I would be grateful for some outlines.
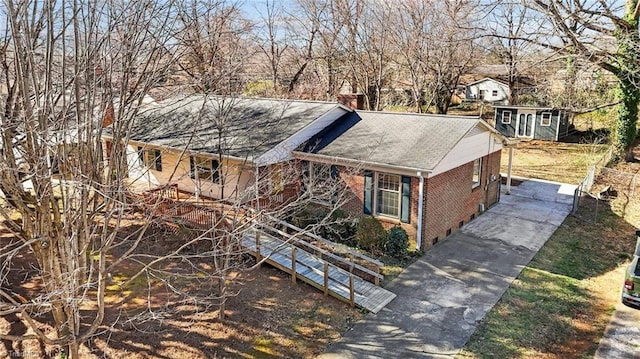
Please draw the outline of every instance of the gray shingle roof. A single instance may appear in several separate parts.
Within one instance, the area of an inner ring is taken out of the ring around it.
[[[130,132],[131,140],[157,145],[190,150],[196,152],[217,153],[221,149],[224,155],[242,158],[255,159],[329,111],[340,105],[336,103],[248,98],[237,98],[195,95],[178,99],[174,98],[147,105],[140,112]]]
[[[412,169],[432,170],[454,147],[467,133],[477,126],[480,120],[474,117],[429,115],[359,111],[344,116],[329,130],[309,141],[306,151],[321,155],[376,164],[404,167]]]

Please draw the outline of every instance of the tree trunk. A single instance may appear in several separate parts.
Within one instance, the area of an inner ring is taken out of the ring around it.
[[[639,59],[637,46],[640,41],[638,31],[638,20],[635,12],[637,5],[637,1],[628,1],[624,21],[617,31],[616,35],[618,42],[618,49],[617,60],[618,72],[616,73],[618,80],[618,95],[622,101],[618,108],[615,130],[613,141],[614,151],[614,159],[633,160],[631,150],[637,134],[638,106],[640,99],[640,92],[638,85],[640,78],[638,74],[640,67],[638,64]]]
[[[79,344],[75,342],[73,342],[69,344],[68,349],[68,356],[66,356],[70,359],[78,359],[80,358],[79,351]]]
[[[627,78],[623,77],[619,79],[618,87],[619,95],[622,101],[618,106],[618,110],[613,141],[615,159],[623,159],[626,161],[633,161],[632,147],[637,134],[638,106],[640,99],[640,92],[635,84]]]

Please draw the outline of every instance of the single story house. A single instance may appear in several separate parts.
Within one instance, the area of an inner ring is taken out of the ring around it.
[[[444,238],[499,200],[500,172],[500,157],[505,138],[484,121],[474,117],[355,111],[348,114],[308,141],[305,145],[294,152],[294,158],[309,162],[311,166],[331,164],[352,170],[338,172],[351,190],[352,196],[343,207],[352,213],[360,215],[372,215],[388,226],[400,225],[416,239],[418,247],[426,248]]]
[[[228,98],[197,95],[146,104],[129,133],[127,148],[128,176],[133,187],[142,190],[171,184],[196,197],[250,201],[258,195],[280,193],[282,202],[308,194],[304,179],[310,174],[341,180],[347,193],[343,208],[356,215],[373,215],[387,226],[400,225],[415,238],[419,247],[426,248],[448,235],[499,200],[500,153],[506,138],[481,119],[472,117],[375,112],[355,110],[337,103],[309,101],[244,98]],[[105,131],[105,149],[113,145],[113,138]],[[298,169],[285,174],[284,167]]]
[[[193,95],[180,98],[171,98],[145,105],[128,133],[127,154],[128,177],[135,189],[150,189],[171,183],[181,191],[194,194],[196,198],[233,199],[249,196],[251,186],[258,174],[257,169],[281,162],[290,160],[292,150],[350,110],[337,103],[249,98],[239,98]],[[112,145],[109,131],[105,131],[106,150]]]
[[[495,106],[495,129],[505,136],[515,138],[524,138],[554,141],[558,141],[570,134],[573,129],[573,125],[570,120],[571,114],[569,110],[547,107],[515,106]]]
[[[464,86],[464,92],[465,94],[464,101],[477,101],[486,102],[499,105],[505,105],[509,103],[510,90],[508,85],[500,81],[490,78],[483,78],[483,79],[470,83]]]

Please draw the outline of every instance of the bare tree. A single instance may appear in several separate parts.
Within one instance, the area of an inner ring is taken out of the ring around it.
[[[534,61],[534,47],[531,42],[523,40],[527,30],[535,25],[536,19],[529,14],[530,10],[522,6],[519,2],[505,1],[500,3],[488,6],[488,19],[487,24],[489,28],[488,32],[487,49],[506,69],[506,81],[509,88],[509,103],[515,105],[519,104],[519,82],[523,75],[531,68]]]
[[[367,108],[376,111],[381,109],[381,90],[389,85],[390,80],[391,48],[390,29],[389,25],[393,8],[385,2],[378,2],[362,0],[335,0],[334,5],[338,10],[334,21],[345,24],[345,30],[341,41],[339,42],[344,50],[349,68],[352,86],[364,94]]]
[[[638,62],[639,56],[639,46],[638,23],[640,16],[640,2],[633,0],[608,2],[576,1],[536,1],[522,3],[546,17],[547,21],[544,26],[530,30],[525,39],[546,48],[565,54],[580,56],[614,75],[618,80],[618,95],[622,101],[619,106],[613,142],[617,158],[631,160],[633,156],[631,150],[637,134],[638,106],[640,99]]]
[[[0,188],[6,200],[19,213],[18,218],[4,208],[0,210],[9,228],[19,240],[5,246],[1,253],[5,270],[18,251],[28,248],[34,253],[41,276],[42,294],[25,303],[9,290],[0,289],[2,314],[19,313],[35,334],[21,337],[0,336],[10,340],[38,339],[47,344],[66,347],[72,358],[77,358],[79,345],[96,333],[104,317],[105,289],[108,269],[107,256],[116,239],[116,233],[125,210],[123,155],[122,146],[113,146],[106,153],[112,160],[104,164],[101,136],[104,117],[113,123],[114,138],[125,139],[129,125],[146,93],[165,73],[170,57],[166,59],[165,46],[172,35],[172,7],[170,2],[159,3],[119,1],[94,2],[68,1],[61,3],[30,1],[6,1],[7,21],[1,56],[1,76],[5,93],[0,98],[3,111],[0,120],[2,151]],[[51,334],[41,331],[32,318],[44,312],[51,313],[55,331]],[[86,303],[95,303],[96,309],[91,317],[80,311]]]
[[[180,58],[178,62],[180,68],[187,76],[187,83],[195,83],[195,90],[218,94],[239,94],[244,87],[245,79],[241,76],[246,68],[245,60],[250,56],[249,37],[253,23],[241,17],[241,12],[236,2],[224,0],[209,1],[191,0],[182,3],[177,12],[177,17],[180,23],[180,31],[175,34],[180,50]]]
[[[395,59],[400,69],[398,76],[403,76],[406,72],[409,76],[411,85],[411,93],[413,105],[416,107],[416,112],[420,113],[425,110],[426,101],[425,97],[429,79],[429,69],[428,65],[431,60],[430,47],[431,28],[433,25],[431,6],[425,2],[407,2],[401,4],[397,16],[397,20],[393,22],[398,26],[392,28],[393,34],[393,41],[395,49]]]
[[[272,0],[267,0],[264,5],[262,18],[259,25],[255,28],[256,41],[262,53],[268,61],[268,65],[274,94],[277,94],[281,85],[281,68],[284,56],[290,46],[291,40],[287,31],[286,21],[282,4]]]
[[[477,11],[477,1],[459,0],[441,3],[433,9],[436,15],[431,38],[433,42],[433,47],[431,51],[431,60],[428,65],[430,72],[432,85],[429,90],[432,95],[432,102],[438,113],[447,113],[455,88],[459,81],[460,76],[467,71],[472,64],[478,48],[476,40],[479,36],[476,25]]]

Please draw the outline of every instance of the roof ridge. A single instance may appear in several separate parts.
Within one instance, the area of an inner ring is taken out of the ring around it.
[[[475,120],[479,120],[481,116],[467,115],[460,115],[438,114],[419,113],[411,112],[402,112],[384,111],[362,110],[355,110],[356,113],[364,113],[381,114],[400,115],[413,116],[426,117],[449,118],[471,119]]]
[[[182,94],[167,98],[162,100],[162,102],[169,100],[179,101],[184,100],[190,98],[198,98],[203,99],[208,97],[211,98],[222,98],[248,100],[261,100],[268,101],[285,102],[308,103],[312,103],[332,105],[340,105],[340,103],[336,101],[325,101],[317,100],[297,99],[279,98],[271,97],[264,97],[236,95],[218,95],[212,94],[194,93],[189,94]]]

